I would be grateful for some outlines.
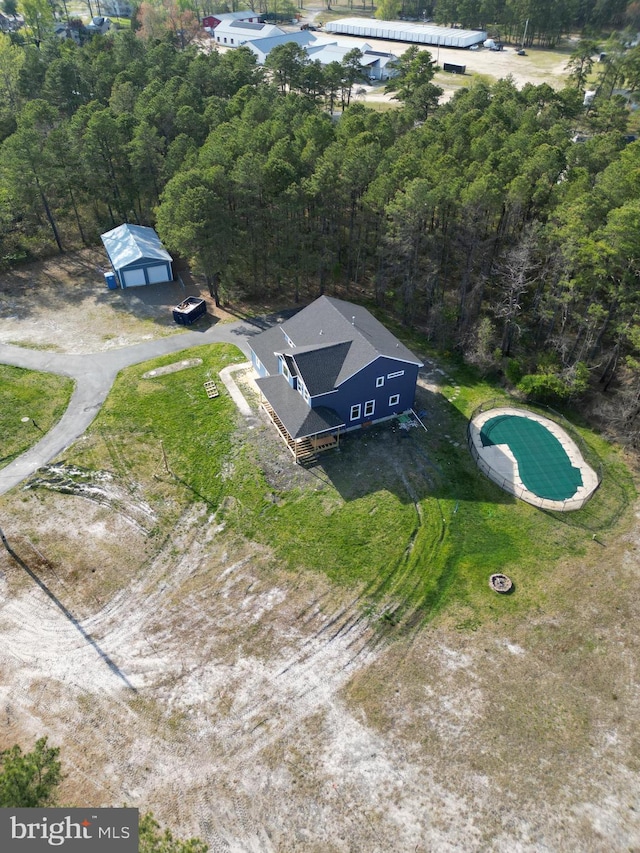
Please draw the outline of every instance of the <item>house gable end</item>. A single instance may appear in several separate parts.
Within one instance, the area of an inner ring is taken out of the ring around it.
[[[382,365],[386,363],[395,363],[398,365],[393,367],[393,371],[399,371],[403,369],[403,365],[406,365],[410,370],[413,373],[423,366],[423,363],[417,360],[395,359],[389,356],[383,356],[379,355],[366,365],[364,365],[357,371],[349,375],[341,376],[339,382],[336,383],[336,388],[338,388],[351,380],[359,374],[363,373],[369,366],[377,363],[381,365],[381,372],[384,374],[387,370],[387,368],[382,369]]]
[[[291,356],[296,366],[297,371],[302,378],[309,393],[312,397],[333,390],[345,360],[348,355],[352,342],[343,342],[320,348],[308,348],[291,350]]]

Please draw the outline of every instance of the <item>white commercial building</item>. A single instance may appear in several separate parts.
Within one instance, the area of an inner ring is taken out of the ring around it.
[[[483,31],[441,27],[433,25],[415,24],[399,21],[386,21],[363,18],[345,18],[327,23],[324,27],[325,32],[369,38],[382,39],[422,44],[441,47],[468,48],[474,45],[483,43],[487,37],[487,33]]]
[[[319,61],[324,67],[332,62],[342,63],[349,52],[355,48],[359,49],[363,53],[360,64],[366,71],[368,77],[373,80],[387,80],[396,73],[394,65],[398,59],[395,54],[376,51],[367,43],[360,42],[346,43],[342,40],[340,43],[319,39],[313,44],[309,44],[305,49],[312,61]]]
[[[291,33],[283,33],[266,38],[259,38],[255,40],[247,41],[245,46],[249,48],[257,57],[258,64],[264,64],[269,53],[276,47],[280,45],[292,42],[297,44],[302,48],[306,49],[307,45],[314,44],[316,40],[312,33],[305,31],[299,31]]]
[[[212,36],[216,43],[222,46],[237,47],[244,45],[248,42],[284,34],[284,31],[276,26],[262,23],[251,23],[233,20],[231,21],[223,21],[213,30]]]

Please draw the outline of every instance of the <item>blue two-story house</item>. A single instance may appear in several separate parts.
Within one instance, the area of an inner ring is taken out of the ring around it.
[[[419,359],[363,307],[338,299],[322,296],[290,319],[250,339],[251,357],[263,406],[280,432],[297,461],[336,444],[340,433],[393,417],[413,408],[418,370],[423,366]]]

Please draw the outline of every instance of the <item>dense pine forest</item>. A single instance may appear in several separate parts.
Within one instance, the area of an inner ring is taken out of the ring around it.
[[[524,40],[526,45],[536,44],[550,46],[555,45],[560,37],[566,32],[587,32],[591,30],[599,32],[608,27],[621,29],[626,26],[640,28],[640,3],[628,0],[436,0],[425,4],[422,0],[384,0],[384,2],[398,5],[404,15],[421,17],[426,4],[425,14],[442,24],[458,24],[467,27],[498,30],[503,38],[512,41]]]
[[[518,88],[508,79],[492,84],[476,80],[438,107],[433,61],[415,48],[406,54],[394,84],[399,108],[376,112],[357,102],[358,64],[351,58],[323,69],[307,62],[294,48],[272,53],[267,69],[257,66],[249,49],[207,54],[171,39],[149,40],[125,30],[77,46],[69,40],[22,44],[0,35],[0,262],[5,267],[98,242],[100,233],[125,221],[154,225],[167,246],[205,278],[215,300],[307,301],[324,291],[370,303],[421,331],[435,348],[458,353],[484,372],[504,376],[527,395],[552,401],[593,399],[619,434],[634,442],[640,437],[640,344],[638,275],[640,268],[640,145],[628,136],[629,109],[618,88],[635,88],[640,66],[640,48],[626,49],[621,38],[609,43],[606,63],[593,63],[594,43],[583,39],[569,59],[570,85],[558,92],[547,85]],[[582,106],[587,82],[599,92],[589,108]]]

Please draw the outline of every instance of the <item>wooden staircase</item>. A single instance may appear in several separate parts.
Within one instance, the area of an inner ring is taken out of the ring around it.
[[[291,452],[296,462],[302,464],[309,464],[317,459],[317,451],[310,439],[306,438],[297,442],[293,440],[275,411],[270,405],[264,397],[261,404],[275,426]]]

